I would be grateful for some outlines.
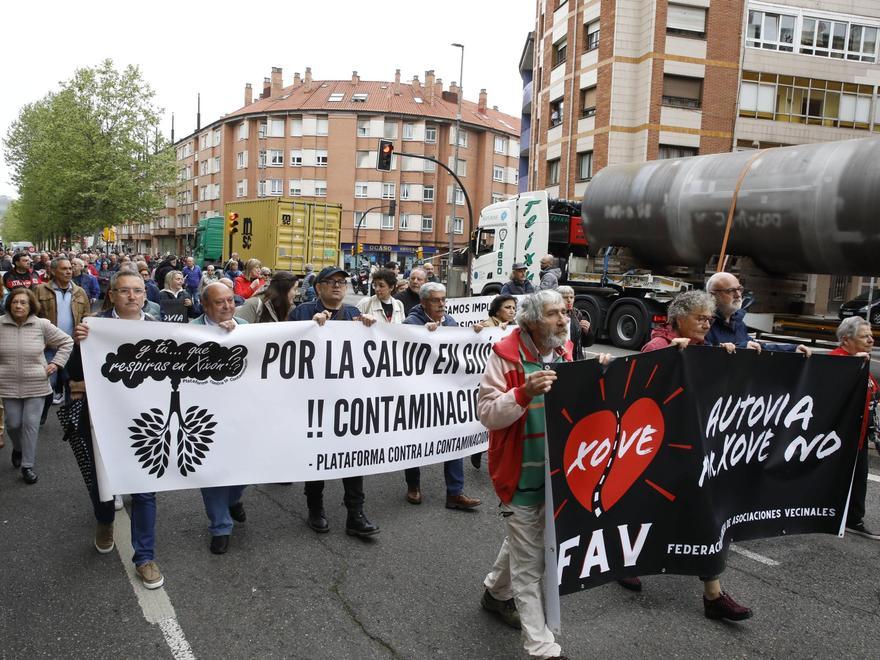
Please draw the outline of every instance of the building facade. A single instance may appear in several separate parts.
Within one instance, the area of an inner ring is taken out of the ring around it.
[[[526,40],[534,55],[522,98],[529,101],[528,164],[525,188],[547,190],[554,197],[581,198],[594,172],[611,164],[865,137],[880,133],[880,59],[880,4],[873,0],[781,0],[774,2],[730,0],[537,0],[535,32]],[[859,279],[811,276],[804,297],[807,310],[824,314],[859,289]]]
[[[354,243],[363,244],[363,258],[379,264],[394,260],[409,266],[420,252],[427,258],[447,253],[451,224],[457,248],[467,243],[469,220],[464,196],[447,172],[430,161],[408,157],[404,154],[428,155],[453,168],[459,87],[453,82],[447,89],[431,70],[423,78],[401,83],[399,70],[393,82],[362,81],[355,71],[350,80],[315,81],[308,67],[303,77],[296,73],[291,85],[282,85],[282,69],[274,68],[257,99],[247,84],[242,107],[176,142],[179,187],[162,216],[149,227],[122,227],[122,239],[143,250],[147,241],[151,250],[183,252],[200,219],[222,215],[226,201],[280,196],[343,204],[342,248],[349,264]],[[478,102],[463,100],[457,174],[463,181],[475,214],[484,206],[517,192],[519,157],[519,120],[487,105],[486,90],[481,90]],[[396,149],[390,173],[376,170],[378,139],[393,139]],[[396,201],[396,213],[389,213],[391,201]]]

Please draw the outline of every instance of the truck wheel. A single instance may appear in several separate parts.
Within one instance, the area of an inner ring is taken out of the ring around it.
[[[643,346],[648,326],[648,322],[642,309],[634,305],[625,304],[616,308],[612,314],[608,326],[609,334],[612,342],[616,347],[634,350],[638,350]]]
[[[602,324],[602,312],[597,304],[592,299],[576,299],[574,305],[582,314],[585,320],[589,321],[591,325],[591,331],[597,335],[601,334]]]

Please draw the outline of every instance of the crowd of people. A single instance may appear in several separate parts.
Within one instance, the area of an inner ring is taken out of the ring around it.
[[[413,267],[405,278],[393,263],[372,273],[372,292],[356,305],[345,304],[349,273],[329,266],[317,272],[310,264],[302,278],[285,271],[271,272],[255,259],[241,263],[234,254],[222,270],[210,264],[203,269],[188,258],[82,253],[0,255],[10,266],[4,278],[4,313],[0,320],[0,367],[13,376],[0,382],[6,433],[12,441],[11,460],[27,485],[36,483],[37,436],[51,405],[84,400],[85,392],[80,343],[88,337],[89,327],[83,320],[101,303],[100,317],[155,323],[163,318],[163,301],[183,303],[187,322],[235,331],[241,324],[291,321],[389,323],[423,326],[428,333],[459,324],[446,310],[446,290],[428,266]],[[525,264],[514,264],[509,281],[489,305],[488,317],[473,328],[513,328],[495,344],[480,385],[478,414],[489,433],[488,466],[507,534],[484,584],[481,605],[521,632],[526,651],[535,658],[565,657],[545,621],[541,583],[544,570],[544,446],[543,397],[553,386],[557,375],[546,364],[591,358],[608,365],[611,355],[586,351],[594,342],[593,328],[575,306],[575,290],[559,283],[560,273],[551,255],[545,256],[537,288],[527,279]],[[641,351],[682,350],[691,345],[715,346],[720,350],[796,351],[808,358],[812,351],[803,345],[758,343],[749,336],[742,316],[743,288],[734,275],[720,272],[707,280],[705,290],[680,293],[669,306],[667,324],[656,328]],[[140,493],[131,496],[131,533],[136,571],[147,589],[162,587],[165,579],[155,559],[156,493]],[[244,485],[201,489],[211,537],[208,550],[216,555],[228,552],[234,524],[245,522]],[[846,527],[851,532],[877,541],[880,537],[864,523],[869,437],[874,438],[873,418],[880,388],[871,376],[864,416],[873,422],[863,429]],[[381,531],[366,515],[364,476],[342,478],[347,515],[344,530],[350,535],[368,539]],[[702,576],[704,613],[707,618],[741,621],[753,614],[722,589],[719,575]],[[869,359],[873,345],[871,326],[856,316],[842,322],[837,331],[839,346],[831,354]],[[102,554],[114,550],[113,522],[122,500],[103,502],[94,484],[89,488],[96,524],[94,547]],[[444,462],[445,507],[466,512],[483,504],[466,493],[462,458]],[[323,499],[324,481],[304,484],[308,527],[320,535],[331,530]],[[407,503],[419,506],[423,500],[419,467],[404,471],[401,491]],[[621,586],[635,591],[644,588],[639,577],[620,580]],[[481,468],[481,455],[470,457],[475,468]],[[95,449],[88,443],[92,464]]]

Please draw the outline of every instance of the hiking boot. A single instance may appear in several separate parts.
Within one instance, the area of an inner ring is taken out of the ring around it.
[[[229,507],[229,511],[230,515],[234,521],[240,523],[244,523],[247,518],[245,509],[242,502],[237,502]]]
[[[368,520],[363,511],[349,511],[346,523],[346,534],[363,538],[372,536],[380,532],[379,527]]]
[[[112,522],[108,524],[97,523],[94,542],[96,550],[102,554],[107,554],[113,551],[115,546],[113,535],[114,526]]]
[[[521,629],[520,617],[515,605],[514,599],[502,600],[497,599],[492,596],[487,588],[481,599],[481,604],[484,609],[490,612],[497,614],[501,620],[509,626],[516,629]]]
[[[140,577],[145,588],[150,589],[156,589],[163,586],[164,582],[164,577],[155,561],[150,561],[142,565],[136,567],[136,572]]]
[[[705,616],[710,619],[724,619],[732,621],[739,621],[748,619],[752,617],[752,612],[749,608],[739,605],[727,592],[722,592],[720,597],[714,600],[710,600],[703,596],[703,600]]]
[[[325,533],[329,532],[329,525],[323,508],[318,509],[309,509],[308,511],[307,524],[311,529],[317,533]]]

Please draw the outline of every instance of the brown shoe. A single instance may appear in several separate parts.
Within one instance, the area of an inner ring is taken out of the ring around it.
[[[471,498],[461,493],[460,495],[452,496],[447,495],[445,508],[461,510],[469,510],[481,505],[481,500],[475,498]]]
[[[631,591],[637,592],[641,592],[643,587],[641,581],[639,577],[629,577],[627,578],[622,578],[617,580],[617,583],[624,588]]]
[[[114,526],[112,522],[110,524],[106,524],[97,523],[94,542],[96,550],[102,554],[107,554],[113,551],[115,544],[113,536],[113,532]]]
[[[722,592],[721,596],[715,600],[710,600],[703,596],[704,610],[705,616],[710,619],[724,619],[732,621],[741,621],[752,617],[752,610],[739,604],[726,592]]]
[[[422,497],[421,492],[419,487],[407,487],[406,499],[410,504],[419,505],[422,501]]]
[[[164,585],[164,577],[155,561],[150,561],[142,565],[136,567],[136,572],[140,577],[145,588],[152,590],[159,588]]]

